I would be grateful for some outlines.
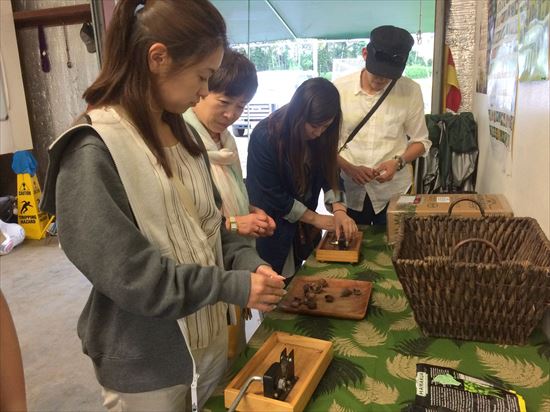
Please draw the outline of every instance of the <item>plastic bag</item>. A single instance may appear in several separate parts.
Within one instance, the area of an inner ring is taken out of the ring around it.
[[[23,242],[25,238],[25,232],[22,226],[14,223],[7,223],[0,219],[0,231],[6,239],[0,244],[0,255],[5,255],[11,252],[13,248]]]
[[[12,170],[17,174],[29,174],[32,176],[36,175],[37,162],[31,152],[27,151],[18,151],[14,153],[12,163]]]

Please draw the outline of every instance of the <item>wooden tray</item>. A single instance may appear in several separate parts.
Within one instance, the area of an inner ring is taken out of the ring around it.
[[[297,297],[304,298],[303,287],[305,283],[313,282],[323,278],[308,276],[294,278],[289,287],[288,292],[280,303],[278,307],[287,312],[311,315],[332,317],[348,319],[363,319],[365,316],[372,288],[372,283],[367,281],[344,279],[333,279],[325,278],[329,286],[324,288],[324,292],[316,295],[317,309],[309,309],[306,305],[301,305],[296,308],[291,306],[291,302]],[[353,294],[347,297],[341,297],[341,291],[345,288],[352,290],[356,288],[363,292],[359,295]],[[329,294],[334,297],[334,301],[330,303],[325,301],[324,295]]]
[[[282,350],[286,348],[288,352],[294,349],[295,367],[295,375],[299,378],[284,402],[263,396],[263,386],[261,382],[253,382],[239,403],[236,411],[247,411],[254,412],[263,411],[302,412],[305,407],[331,361],[333,356],[332,343],[327,341],[281,332],[274,332],[227,386],[224,392],[224,404],[227,409],[237,396],[241,388],[250,376],[262,376],[274,362],[279,362]]]
[[[345,250],[340,250],[337,245],[332,245],[331,242],[336,240],[336,236],[334,232],[326,232],[316,249],[316,259],[321,262],[339,262],[358,263],[360,256],[360,250],[363,237],[363,232],[358,231],[349,244],[348,248]]]

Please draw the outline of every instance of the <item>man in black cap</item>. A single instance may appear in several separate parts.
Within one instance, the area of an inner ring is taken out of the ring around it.
[[[412,170],[406,165],[427,152],[431,144],[425,122],[423,100],[419,85],[409,79],[402,76],[410,51],[414,43],[412,36],[406,30],[392,26],[381,26],[372,30],[369,43],[362,53],[365,60],[365,67],[362,71],[345,76],[334,81],[341,95],[343,118],[340,140],[341,151],[338,160],[341,169],[347,197],[348,213],[358,224],[385,224],[387,204],[393,195],[406,193],[411,186],[412,178]],[[349,137],[380,99],[382,102],[363,126],[359,128],[354,137],[349,141]]]

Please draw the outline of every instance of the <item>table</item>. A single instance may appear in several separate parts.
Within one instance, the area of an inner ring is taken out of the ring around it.
[[[391,261],[392,250],[385,242],[384,228],[363,228],[362,260],[356,264],[318,263],[312,255],[295,276],[321,276],[327,278],[346,278],[373,281],[373,292],[365,320],[357,321],[289,314],[277,310],[268,314],[234,367],[236,373],[275,330],[332,340],[334,347],[334,359],[318,386],[305,410],[322,412],[399,411],[414,400],[416,363],[423,362],[455,368],[466,374],[476,376],[515,390],[524,397],[529,412],[550,411],[550,344],[540,330],[535,330],[526,346],[502,345],[427,337],[423,335],[416,323]],[[206,411],[225,411],[222,394],[218,393],[210,399],[205,408]]]

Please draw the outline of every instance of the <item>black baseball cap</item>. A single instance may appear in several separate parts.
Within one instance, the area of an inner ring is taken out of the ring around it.
[[[367,47],[366,69],[372,74],[386,78],[392,79],[396,79],[400,78],[405,68],[409,53],[414,43],[414,39],[410,33],[401,28],[389,25],[377,27],[371,31],[370,41]]]

